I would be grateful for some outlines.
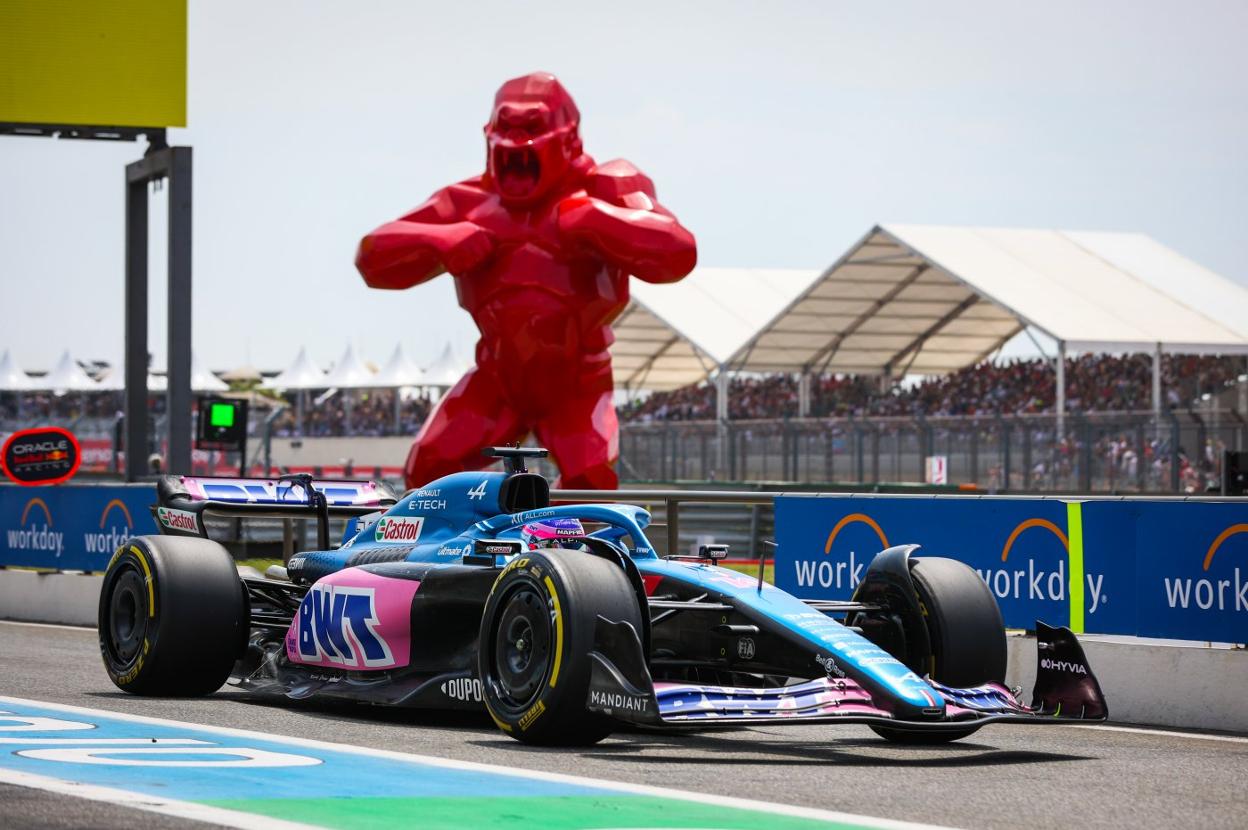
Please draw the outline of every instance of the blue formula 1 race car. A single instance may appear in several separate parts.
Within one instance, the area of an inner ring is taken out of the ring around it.
[[[109,676],[121,690],[146,695],[207,695],[230,679],[241,690],[296,699],[321,697],[406,707],[486,710],[501,730],[527,744],[591,745],[624,724],[663,730],[785,723],[865,723],[888,740],[930,744],[959,739],[990,723],[1083,723],[1107,717],[1104,697],[1072,632],[1037,623],[1039,655],[1035,689],[1029,705],[1004,686],[1007,644],[997,603],[974,571],[955,560],[914,556],[915,544],[890,548],[876,555],[851,602],[807,601],[715,563],[724,550],[709,545],[696,557],[658,556],[645,535],[650,516],[643,508],[612,503],[551,505],[548,482],[525,469],[524,460],[543,450],[492,447],[487,453],[505,459],[506,472],[455,473],[396,499],[372,481],[313,482],[307,475],[265,480],[164,477],[154,513],[163,535],[135,538],[114,555],[103,584],[99,614],[100,647]],[[204,515],[317,519],[320,549],[296,554],[265,578],[240,578],[225,547],[207,538]],[[331,516],[349,517],[342,545],[332,549],[327,536]]]

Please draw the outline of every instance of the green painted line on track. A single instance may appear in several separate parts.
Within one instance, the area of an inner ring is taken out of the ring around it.
[[[515,830],[540,827],[550,830],[594,830],[604,828],[716,828],[720,830],[828,830],[832,828],[858,828],[870,826],[775,814],[761,810],[743,809],[661,797],[629,796],[573,797],[388,798],[239,799],[202,801],[207,805],[340,830],[390,830],[396,827],[418,827],[422,830]]]

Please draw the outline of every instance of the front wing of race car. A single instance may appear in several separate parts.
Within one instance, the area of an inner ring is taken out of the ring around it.
[[[995,682],[967,689],[951,688],[926,678],[936,705],[924,711],[924,719],[896,717],[888,700],[873,696],[850,677],[826,677],[785,686],[764,688],[717,686],[653,681],[642,655],[641,644],[631,626],[598,618],[587,708],[618,719],[649,727],[700,728],[783,723],[869,723],[907,731],[961,730],[991,722],[1080,723],[1105,721],[1108,712],[1104,696],[1072,631],[1037,623],[1038,662],[1031,705],[1024,704],[1015,692]]]

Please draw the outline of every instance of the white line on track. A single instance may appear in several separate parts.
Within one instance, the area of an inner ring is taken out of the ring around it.
[[[28,622],[12,620],[0,620],[0,624],[21,626],[28,627],[35,627],[56,629],[92,633],[96,633],[96,627],[80,626],[35,622]]]
[[[112,788],[71,782],[0,767],[0,782],[88,800],[113,804],[179,818],[210,823],[242,830],[323,830],[310,825],[287,821],[254,814]]]
[[[175,728],[185,728],[217,734],[322,750],[356,754],[444,768],[561,783],[634,794],[846,824],[852,824],[884,830],[948,830],[939,826],[746,799],[533,770],[529,770],[336,743],[226,727],[212,726],[0,695],[0,703],[38,707],[82,715],[104,717],[131,722]],[[232,827],[280,828],[307,827],[289,823],[244,825],[220,821]],[[53,779],[42,779],[68,789],[55,791],[76,795],[78,785]],[[163,800],[126,792],[126,797],[150,803]],[[0,768],[0,781],[11,780],[5,777],[12,774]],[[186,802],[167,801],[178,809]]]
[[[1237,743],[1248,743],[1248,737],[1194,732],[1156,729],[1148,727],[1137,727],[1106,724],[1078,725],[1074,728],[1119,732],[1161,737],[1185,738],[1201,740]]]

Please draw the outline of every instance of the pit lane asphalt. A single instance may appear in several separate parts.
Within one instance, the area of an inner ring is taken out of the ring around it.
[[[1176,827],[1241,828],[1248,826],[1248,742],[1215,740],[1194,736],[1065,727],[995,726],[942,748],[913,748],[888,745],[861,726],[784,726],[678,736],[636,732],[619,734],[594,747],[580,750],[531,749],[498,732],[486,717],[398,711],[356,706],[258,703],[228,688],[206,699],[144,699],[118,692],[103,673],[94,630],[30,626],[0,622],[0,695],[456,759],[821,808],[863,815],[968,828]],[[185,820],[138,813],[126,808],[0,784],[0,827],[184,827]]]

